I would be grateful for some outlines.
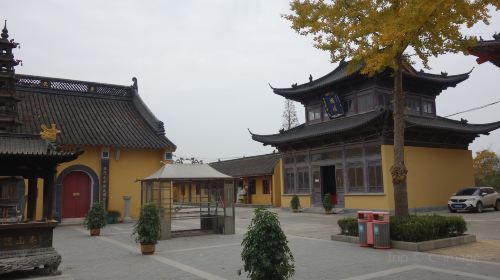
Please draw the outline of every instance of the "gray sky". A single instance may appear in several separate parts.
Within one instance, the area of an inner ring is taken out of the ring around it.
[[[132,77],[137,76],[140,95],[157,117],[165,123],[166,134],[178,147],[176,156],[194,156],[206,161],[265,153],[274,150],[252,140],[246,128],[260,134],[276,133],[280,127],[284,99],[272,93],[267,82],[278,87],[287,87],[296,82],[306,82],[310,73],[316,79],[331,71],[335,66],[330,63],[328,53],[315,49],[310,38],[299,36],[280,15],[289,12],[287,0],[165,1],[77,1],[1,0],[0,19],[7,19],[10,37],[21,43],[21,49],[15,52],[16,58],[23,60],[24,66],[16,68],[18,73],[130,85]],[[447,71],[450,75],[468,71],[475,66],[470,78],[456,87],[444,91],[437,99],[437,114],[445,115],[500,100],[499,83],[500,69],[489,63],[477,65],[473,56],[445,55],[431,61],[432,72]],[[470,123],[500,121],[500,104],[488,108],[454,117],[468,119]],[[490,39],[493,33],[500,30],[500,12],[494,12],[490,26],[478,25],[465,33]],[[488,148],[500,153],[500,130],[488,136],[481,136],[470,147],[473,151]],[[300,122],[304,122],[304,112],[301,105],[297,104]]]

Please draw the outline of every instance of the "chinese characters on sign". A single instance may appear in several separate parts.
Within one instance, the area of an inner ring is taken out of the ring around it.
[[[335,118],[343,115],[344,114],[344,110],[343,109],[339,98],[338,95],[327,95],[323,96],[323,102],[325,110],[330,118]]]
[[[17,249],[29,249],[36,248],[40,247],[40,246],[42,242],[42,235],[39,235],[34,234],[30,235],[22,235],[14,237],[12,236],[6,236],[2,237],[0,242],[1,248],[5,249],[3,250],[8,250],[12,248]]]
[[[102,158],[101,161],[101,203],[104,209],[107,209],[108,204],[109,192],[109,159],[107,158]]]

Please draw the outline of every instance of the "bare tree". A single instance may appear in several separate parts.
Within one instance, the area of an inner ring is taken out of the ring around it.
[[[293,101],[286,98],[285,102],[285,106],[284,111],[282,115],[282,129],[287,130],[291,129],[299,124],[296,111],[295,105]]]

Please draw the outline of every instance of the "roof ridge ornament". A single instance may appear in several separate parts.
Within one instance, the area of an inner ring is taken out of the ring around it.
[[[133,77],[132,79],[133,83],[132,87],[135,89],[138,89],[138,82],[136,77]]]
[[[1,38],[6,39],[9,37],[7,27],[7,20],[4,20],[4,28],[2,29]]]
[[[56,128],[56,124],[52,123],[50,128],[49,128],[44,124],[41,125],[41,129],[40,135],[42,139],[52,142],[55,142],[57,138],[57,133],[58,135],[61,131]]]
[[[309,78],[309,82],[312,82],[313,80],[312,74],[310,74]]]

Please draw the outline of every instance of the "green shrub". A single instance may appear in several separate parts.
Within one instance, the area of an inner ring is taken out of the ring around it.
[[[248,277],[253,280],[283,280],[288,279],[294,275],[295,271],[293,256],[288,246],[288,242],[286,236],[280,226],[277,214],[263,208],[259,208],[255,210],[255,215],[250,224],[242,242],[243,249],[241,255],[244,265],[244,270],[248,273]]]
[[[290,205],[292,209],[299,209],[300,207],[300,201],[298,196],[297,195],[293,195],[292,199],[291,200]]]
[[[353,217],[349,217],[347,218],[343,218],[338,220],[338,224],[340,228],[341,232],[341,234],[351,236],[358,236],[358,225],[357,218]]]
[[[450,217],[435,215],[424,215],[420,216],[398,217],[391,217],[390,224],[391,239],[395,240],[413,242],[419,242],[457,236],[464,234],[467,229],[465,220],[460,216],[454,216]]]
[[[158,207],[153,203],[149,203],[143,205],[141,209],[139,218],[137,222],[134,226],[133,234],[135,237],[135,241],[142,244],[156,244],[160,236],[161,227],[160,226],[160,220]]]
[[[333,206],[331,200],[331,195],[329,194],[325,194],[324,198],[323,199],[323,206],[326,212],[327,210],[328,212],[332,210]]]
[[[110,224],[114,224],[118,223],[119,218],[120,216],[120,212],[111,210],[113,211],[107,211],[107,223]]]
[[[99,229],[103,228],[106,224],[106,213],[102,206],[97,202],[92,204],[92,206],[90,210],[85,216],[83,224],[87,229]]]
[[[391,240],[405,241],[410,242],[418,242],[453,237],[462,235],[466,232],[467,228],[465,220],[460,216],[448,216],[430,215],[414,216],[415,215],[407,217],[398,217],[392,216],[390,219],[390,228]],[[353,217],[341,219],[337,222],[343,235],[354,236],[358,236],[358,225],[357,218]]]

